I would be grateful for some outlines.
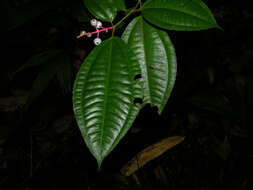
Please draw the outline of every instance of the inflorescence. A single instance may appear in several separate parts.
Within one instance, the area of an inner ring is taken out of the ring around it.
[[[95,45],[99,45],[102,41],[99,37],[99,35],[100,33],[106,31],[104,32],[109,32],[107,31],[113,29],[113,27],[104,27],[102,26],[102,22],[99,21],[95,19],[92,19],[90,22],[93,27],[95,27],[96,31],[92,32],[81,31],[79,35],[78,34],[77,38],[86,37],[84,36],[90,37],[94,34],[97,34],[97,37],[93,40],[95,41],[93,41]]]

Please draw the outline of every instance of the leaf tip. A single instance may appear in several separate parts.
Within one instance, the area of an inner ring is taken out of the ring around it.
[[[224,30],[221,26],[220,27],[217,23],[216,28],[222,31],[223,33],[224,31]]]
[[[162,114],[162,110],[158,108],[158,112],[157,110],[158,115],[161,115]]]
[[[98,168],[98,172],[102,171],[101,170],[101,166],[102,166],[103,159],[97,159]]]

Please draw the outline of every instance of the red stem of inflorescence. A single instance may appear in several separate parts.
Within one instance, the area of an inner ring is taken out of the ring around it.
[[[99,34],[102,32],[106,31],[107,33],[108,30],[112,30],[114,28],[112,27],[104,27],[106,28],[102,27],[99,29],[96,27],[95,26],[96,31],[92,32],[81,32],[80,35],[77,36],[77,38],[80,38],[84,36],[87,36],[87,34],[94,35],[92,34],[97,34],[97,38],[99,38]]]

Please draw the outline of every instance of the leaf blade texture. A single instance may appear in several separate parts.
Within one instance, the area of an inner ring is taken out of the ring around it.
[[[92,14],[94,16],[102,21],[112,22],[116,16],[118,8],[118,5],[113,2],[113,0],[85,0],[84,3],[86,7]]]
[[[153,106],[157,106],[159,115],[161,113],[169,97],[174,85],[176,78],[177,65],[176,60],[176,54],[173,45],[168,36],[166,32],[157,29],[153,27],[144,21],[142,17],[137,17],[128,25],[121,38],[127,43],[129,47],[133,52],[131,59],[139,64],[141,68],[142,72],[142,80],[144,84],[144,100],[143,104],[149,103]]]
[[[140,68],[135,63],[130,61],[127,46],[121,39],[116,37],[108,39],[94,49],[85,60],[78,73],[75,81],[73,93],[73,105],[75,116],[83,137],[88,147],[93,155],[97,160],[99,169],[104,158],[110,153],[120,140],[126,133],[131,126],[137,115],[141,107],[135,104],[134,103],[134,99],[140,97],[141,89],[135,87],[138,83],[134,80],[134,76],[140,72]]]
[[[115,0],[114,3],[116,4],[118,11],[125,11],[126,9],[125,3],[124,0]]]
[[[142,8],[142,13],[145,19],[146,19],[151,23],[155,25],[164,29],[172,30],[185,31],[189,31],[202,30],[212,28],[221,28],[217,24],[215,19],[212,13],[205,3],[200,0],[150,0],[145,2]]]

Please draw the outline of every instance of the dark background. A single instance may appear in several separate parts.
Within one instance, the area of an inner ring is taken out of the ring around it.
[[[234,3],[228,0],[204,0],[214,14],[217,21],[224,31],[213,29],[197,32],[168,32],[175,46],[178,60],[178,73],[175,87],[162,115],[158,116],[156,108],[146,106],[140,113],[132,127],[119,144],[105,160],[100,173],[97,172],[97,164],[87,148],[82,138],[73,116],[71,91],[75,75],[82,61],[94,47],[92,41],[84,39],[77,40],[75,36],[83,29],[89,31],[89,21],[92,17],[88,14],[80,1],[65,0],[65,1],[6,0],[1,3],[1,41],[0,102],[0,189],[7,190],[11,189],[20,190],[36,189],[40,190],[71,189],[75,190],[84,189],[163,189],[214,190],[219,189],[240,190],[253,189],[253,150],[250,144],[253,135],[252,131],[253,61],[253,41],[252,28],[253,14],[245,0]],[[185,141],[152,161],[137,171],[135,177],[124,177],[119,172],[123,165],[137,153],[146,147],[164,138],[177,135],[185,137]],[[130,6],[133,1],[128,1]],[[106,34],[102,38],[107,39]],[[120,34],[121,30],[116,33]]]

